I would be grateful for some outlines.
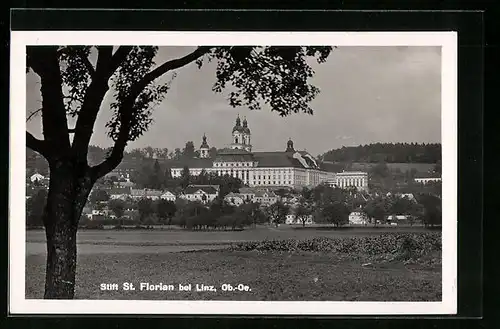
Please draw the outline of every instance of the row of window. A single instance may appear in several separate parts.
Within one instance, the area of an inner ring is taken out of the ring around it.
[[[367,181],[364,179],[347,179],[345,180],[340,180],[338,181],[338,185],[343,186],[363,186],[367,185]]]
[[[221,162],[223,163],[214,163],[214,166],[217,167],[230,167],[234,166],[243,167],[250,167],[252,166],[251,163],[247,162],[236,162],[235,164],[231,163]]]
[[[271,183],[271,181],[267,181],[267,184],[266,183],[266,181],[254,181],[253,183],[256,185],[288,185],[292,185],[292,181],[288,181],[288,184],[287,181],[272,181],[272,184]]]

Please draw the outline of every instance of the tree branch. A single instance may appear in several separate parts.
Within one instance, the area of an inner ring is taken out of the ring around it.
[[[27,118],[26,121],[27,122],[32,119],[35,115],[42,111],[42,108],[40,108],[36,110],[31,113],[30,114]]]
[[[114,145],[111,153],[109,157],[101,163],[91,168],[91,172],[94,179],[102,177],[117,167],[120,163],[123,157],[123,153],[128,141],[131,127],[132,115],[133,107],[136,99],[148,84],[169,71],[182,67],[194,61],[210,51],[211,47],[198,47],[197,49],[183,57],[171,60],[164,63],[155,69],[148,73],[140,80],[133,85],[127,98],[121,105],[119,110],[120,122],[120,131]],[[116,56],[120,48],[115,54]]]
[[[27,46],[27,65],[32,68],[35,73],[40,76],[41,82],[42,108],[42,118],[44,139],[50,146],[50,147],[63,153],[69,151],[70,145],[67,122],[66,112],[63,100],[62,85],[62,79],[59,65],[58,54],[58,48],[51,46]]]
[[[104,161],[99,164],[95,166],[91,167],[91,176],[93,180],[97,180],[113,170],[119,165],[123,158],[123,154],[127,143],[126,139],[121,138],[116,141],[110,154]]]
[[[116,70],[117,70],[119,66],[126,58],[130,52],[133,48],[132,46],[120,46],[115,52],[112,56],[110,63],[111,76]]]
[[[197,49],[183,57],[171,60],[164,63],[145,75],[144,77],[131,87],[130,96],[132,103],[137,98],[144,88],[156,79],[169,71],[182,67],[196,60],[200,57],[204,55],[209,52],[212,47],[206,46],[201,46],[197,48]]]
[[[47,158],[48,154],[48,146],[46,142],[47,141],[37,139],[30,133],[26,131],[26,146],[34,151],[38,152],[46,158]]]
[[[114,47],[108,46],[98,46],[98,56],[95,73],[93,74],[91,83],[86,92],[82,106],[75,127],[75,134],[72,147],[75,153],[82,161],[86,161],[88,151],[88,147],[93,132],[93,128],[103,99],[109,88],[108,82],[111,77],[119,66],[126,58],[132,47],[119,47],[115,54],[112,53]]]

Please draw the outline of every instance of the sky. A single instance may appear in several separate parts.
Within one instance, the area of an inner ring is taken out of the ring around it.
[[[200,146],[203,133],[207,136],[209,145],[221,148],[231,143],[231,134],[237,114],[248,119],[254,151],[284,151],[289,138],[293,139],[296,150],[306,150],[315,156],[335,148],[380,142],[441,142],[441,53],[439,47],[408,46],[404,47],[395,46],[375,47],[349,46],[334,49],[325,63],[311,65],[316,72],[310,83],[320,88],[320,93],[311,103],[314,114],[296,114],[283,118],[267,109],[252,111],[245,107],[235,108],[230,107],[226,95],[213,93],[212,86],[215,81],[215,66],[211,64],[205,65],[200,69],[193,63],[177,70],[172,86],[163,102],[154,109],[153,124],[147,132],[136,141],[129,143],[128,149],[150,146],[173,150],[178,147],[182,149],[187,141],[194,141],[196,147]],[[107,137],[105,124],[110,118],[109,104],[112,98],[110,91],[104,100],[95,126],[91,144],[105,147],[112,146],[112,140]],[[27,76],[27,115],[41,106],[39,78],[30,72]],[[157,64],[189,53],[193,47],[161,47],[156,60]],[[27,129],[41,139],[41,119],[36,117],[27,122]],[[167,75],[162,81],[170,79]],[[69,125],[74,126],[71,119]]]

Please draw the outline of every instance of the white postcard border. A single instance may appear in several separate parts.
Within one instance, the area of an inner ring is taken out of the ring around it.
[[[312,315],[399,315],[456,314],[457,308],[457,32],[447,32],[160,32],[128,31],[11,31],[10,115],[10,175],[9,198],[9,310],[11,314],[206,314]],[[311,301],[289,302],[253,301],[155,301],[133,300],[36,300],[25,298],[26,233],[25,228],[26,116],[26,45],[84,45],[88,44],[113,45],[147,45],[180,46],[219,45],[325,45],[348,46],[442,46],[442,109],[441,122],[442,144],[443,219],[442,240],[442,302],[347,302]]]

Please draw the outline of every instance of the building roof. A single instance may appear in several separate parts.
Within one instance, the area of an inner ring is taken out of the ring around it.
[[[244,196],[238,193],[231,192],[224,197],[226,198],[239,198],[244,199]]]
[[[357,171],[345,171],[343,172],[339,172],[335,174],[338,176],[342,176],[359,175],[367,175],[367,172]]]
[[[239,193],[242,194],[254,194],[256,190],[255,188],[247,187],[242,187],[239,189]]]
[[[170,168],[182,168],[186,166],[189,168],[213,168],[213,162],[240,162],[257,161],[257,167],[270,168],[290,167],[297,168],[324,170],[313,156],[306,151],[290,152],[277,151],[273,152],[250,152],[243,149],[235,149],[225,148],[218,151],[215,161],[211,159],[197,158],[185,159],[173,162]]]
[[[187,187],[202,188],[207,187],[211,187],[215,189],[217,191],[219,191],[220,187],[219,185],[206,185],[208,184],[202,185],[191,184]]]
[[[308,153],[304,151],[298,152],[281,152],[253,152],[254,158],[258,163],[257,167],[289,167],[311,169],[319,169],[318,164],[314,158]]]
[[[131,193],[131,189],[127,187],[122,187],[124,188],[112,188],[108,191],[109,195],[114,195],[129,194]]]
[[[151,196],[159,196],[163,194],[163,191],[159,190],[147,189],[131,189],[131,195],[134,196],[142,196],[146,197]]]
[[[213,164],[213,160],[209,158],[187,158],[189,159],[185,159],[174,161],[171,164],[171,168],[183,168],[186,166],[192,169],[197,168],[201,169],[206,168],[212,168]]]
[[[199,191],[200,190],[208,194],[217,194],[217,190],[214,187],[210,186],[189,186],[184,190],[184,194],[193,194]]]
[[[258,190],[256,191],[255,192],[255,196],[258,197],[263,197],[265,193],[269,197],[277,197],[277,196],[273,191],[263,190]]]

